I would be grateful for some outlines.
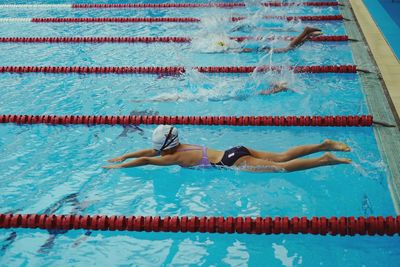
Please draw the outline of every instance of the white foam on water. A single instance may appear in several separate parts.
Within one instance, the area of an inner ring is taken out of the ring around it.
[[[289,257],[288,255],[288,251],[283,245],[279,245],[273,242],[272,247],[274,250],[274,254],[275,258],[281,261],[282,265],[286,266],[287,267],[293,267],[293,264],[296,258],[299,258],[297,263],[300,264],[302,263],[302,258],[297,256],[299,255],[296,253],[292,256]]]

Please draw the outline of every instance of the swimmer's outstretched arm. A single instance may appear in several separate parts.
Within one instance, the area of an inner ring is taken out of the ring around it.
[[[124,163],[112,165],[104,166],[101,168],[110,169],[127,168],[148,165],[166,166],[170,165],[174,165],[178,164],[178,160],[176,155],[165,155],[167,156],[157,157],[141,157],[131,161]]]
[[[287,47],[281,48],[274,48],[273,51],[275,53],[282,53],[287,52],[294,49],[299,46],[312,36],[317,36],[321,34],[322,34],[321,30],[317,28],[308,27],[306,26],[302,32],[291,41]]]
[[[145,150],[140,150],[130,153],[125,154],[121,156],[113,158],[108,160],[108,162],[122,162],[129,158],[148,157],[154,157],[158,155],[157,151],[153,149],[143,149]]]
[[[317,36],[321,34],[322,34],[321,30],[317,28],[305,27],[302,33],[301,33],[292,40],[287,47],[277,48],[272,48],[268,46],[262,47],[261,48],[256,50],[254,49],[248,48],[237,49],[235,50],[233,49],[229,50],[238,53],[260,52],[260,51],[267,52],[267,53],[272,51],[274,53],[284,53],[294,49],[299,46],[308,39],[312,36]]]

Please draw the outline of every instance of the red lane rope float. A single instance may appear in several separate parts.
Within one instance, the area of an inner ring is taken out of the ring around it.
[[[244,7],[247,5],[243,2],[231,3],[216,2],[214,3],[174,3],[152,4],[72,4],[71,7],[74,8],[205,8],[210,7],[227,8]],[[287,6],[317,6],[321,7],[325,6],[337,6],[340,4],[337,2],[293,2],[289,3],[285,2],[265,2],[261,4],[264,6],[280,7]]]
[[[229,38],[239,42],[241,42],[247,40],[285,40],[289,41],[294,39],[296,37],[288,36],[282,36],[262,37],[242,36],[238,36],[240,37],[231,37]],[[333,42],[348,41],[349,37],[346,35],[339,35],[335,36],[331,35],[333,36],[318,36],[309,38],[308,41],[319,42]],[[1,37],[0,40],[1,42]]]
[[[191,42],[191,38],[185,37],[180,37],[168,36],[166,37],[0,37],[0,42],[21,43],[76,43],[156,43],[154,42],[166,43],[170,42],[177,43],[186,43]]]
[[[320,16],[264,16],[264,19],[275,19],[291,21],[295,20],[310,21],[331,21],[342,20],[344,19],[342,15],[322,15]],[[242,20],[247,18],[245,17],[231,17],[231,21],[236,22]]]
[[[188,37],[182,37],[169,36],[165,37],[0,37],[0,43],[153,43],[157,42],[166,43],[170,42],[175,43],[189,43],[192,39]],[[239,42],[247,40],[277,40],[291,40],[295,37],[281,36],[263,38],[261,37],[239,36],[241,37],[231,37],[229,38]],[[314,37],[310,38],[310,41],[319,42],[327,42],[348,41],[348,36],[343,35],[341,36],[322,36]]]
[[[186,68],[179,66],[155,67],[137,67],[133,66],[111,67],[99,67],[77,66],[0,66],[0,73],[53,73],[64,74],[68,73],[91,74],[104,74],[108,73],[119,74],[154,74],[175,75],[179,75],[186,72]],[[341,65],[335,66],[329,65],[331,66],[290,66],[286,67],[280,66],[210,66],[194,67],[194,69],[202,73],[243,73],[264,72],[275,71],[279,72],[283,70],[290,70],[296,73],[357,73],[357,65]]]
[[[321,7],[326,6],[324,7],[331,6],[339,6],[339,2],[265,2],[261,4],[264,6],[280,7],[293,6],[316,6]]]
[[[18,214],[0,214],[0,228],[22,228],[56,230],[64,230],[81,229],[107,231],[134,231],[157,232],[189,232],[212,233],[266,234],[299,234],[328,235],[352,236],[357,235],[386,235],[391,236],[400,234],[400,216],[394,217],[390,216],[386,217],[381,216],[375,217],[314,217],[310,218],[304,217],[225,217],[215,217],[211,216],[207,217],[169,216],[162,217],[158,216],[88,215]]]
[[[161,124],[184,125],[219,125],[242,126],[334,126],[338,127],[355,126],[372,126],[373,122],[373,116],[369,115],[339,116],[131,116],[117,115],[113,116],[91,115],[30,115],[0,114],[0,123],[35,124],[43,124],[66,125],[74,124],[85,125],[126,125],[153,124],[157,125]]]
[[[85,8],[83,9],[90,8],[203,8],[212,7],[225,8],[246,7],[245,3],[228,3],[217,2],[213,3],[173,3],[151,4],[139,4],[141,3],[135,4],[72,4],[71,7],[74,8]]]
[[[354,65],[342,65],[340,66],[290,66],[286,67],[282,66],[228,66],[206,67],[195,67],[196,70],[203,73],[253,73],[254,71],[259,72],[265,72],[274,71],[279,72],[287,69],[292,71],[295,73],[356,73],[358,68]],[[1,73],[1,66],[0,71]]]
[[[37,23],[98,23],[96,22],[105,23],[157,23],[161,22],[188,23],[200,22],[201,20],[199,18],[187,17],[107,17],[101,18],[32,18],[30,22]],[[321,16],[267,16],[263,18],[268,19],[285,19],[288,21],[296,20],[309,21],[324,21],[343,20],[343,15],[323,15]],[[230,20],[234,22],[239,21],[245,19],[245,17],[231,17]]]
[[[138,23],[145,22],[149,23],[166,22],[176,22],[185,23],[200,22],[200,19],[196,18],[186,17],[110,17],[108,18],[32,18],[30,22],[39,23],[80,23],[78,22],[91,23],[100,22],[104,23],[108,22],[127,23]]]

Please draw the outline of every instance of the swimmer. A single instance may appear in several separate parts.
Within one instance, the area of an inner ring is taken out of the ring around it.
[[[264,95],[269,95],[278,93],[283,92],[290,91],[294,92],[295,91],[289,88],[288,87],[286,82],[280,82],[278,83],[273,83],[271,89],[266,90],[262,90],[257,94]]]
[[[243,32],[250,33],[254,31],[262,31],[266,29],[267,29],[272,32],[272,31],[277,32],[300,32],[293,27],[284,28],[280,27],[267,27],[269,28],[263,27],[259,27],[244,23],[246,24],[241,24],[237,25],[230,30],[229,32],[235,32],[239,31]]]
[[[206,96],[202,95],[198,96],[195,94],[190,94],[186,95],[180,94],[164,94],[148,99],[142,99],[130,100],[130,102],[138,103],[151,102],[155,103],[166,102],[192,101],[221,101],[234,100],[243,101],[254,95],[251,94],[233,95]],[[270,95],[289,91],[296,92],[289,88],[286,82],[280,82],[278,83],[272,83],[270,89],[265,89],[258,92],[259,95]]]
[[[266,46],[262,47],[258,49],[244,48],[238,49],[234,48],[228,50],[230,51],[239,53],[243,53],[261,51],[265,52],[282,53],[287,52],[294,49],[302,44],[311,37],[321,35],[322,33],[320,29],[316,28],[309,27],[305,27],[303,31],[291,41],[287,47],[279,48],[273,48]]]
[[[241,45],[235,41],[227,39],[228,40],[220,40],[216,41],[212,47],[208,47],[204,50],[205,49],[201,49],[202,53],[212,53],[231,52],[236,52],[241,49]]]
[[[217,45],[222,47],[226,46],[225,42],[221,41],[220,41],[216,43],[218,44]]]
[[[111,169],[135,167],[147,165],[156,165],[160,166],[177,165],[187,168],[192,167],[198,167],[202,168],[213,167],[233,167],[243,171],[256,172],[290,172],[308,169],[323,166],[341,164],[349,164],[352,160],[345,158],[338,158],[328,152],[317,158],[299,158],[313,153],[325,151],[342,151],[347,152],[351,150],[346,144],[330,140],[329,139],[319,144],[307,145],[295,147],[281,153],[258,151],[242,146],[237,146],[225,151],[210,149],[204,146],[189,144],[183,144],[179,143],[178,130],[176,127],[168,125],[159,125],[153,132],[152,138],[153,148],[141,150],[130,153],[108,160],[113,163],[118,162],[122,162],[130,158],[137,158],[125,163],[103,166],[106,169]]]

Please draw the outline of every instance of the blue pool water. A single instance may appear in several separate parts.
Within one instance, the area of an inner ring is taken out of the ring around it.
[[[352,158],[353,165],[328,167],[293,173],[261,174],[241,173],[230,170],[191,170],[178,167],[158,167],[150,166],[134,169],[105,171],[100,168],[110,158],[129,151],[149,147],[153,126],[124,128],[120,126],[61,126],[0,124],[0,153],[1,183],[0,212],[30,213],[85,214],[232,216],[386,216],[395,214],[386,180],[386,165],[380,157],[372,128],[346,128],[178,126],[183,143],[205,144],[211,148],[223,149],[240,144],[260,150],[281,151],[297,145],[322,142],[326,137],[348,143],[354,151],[335,154]],[[0,114],[152,114],[175,115],[310,115],[364,114],[368,113],[359,78],[354,74],[294,74],[289,72],[251,75],[205,75],[191,71],[180,77],[163,77],[139,75],[106,75],[0,74]],[[398,237],[267,236],[165,233],[97,232],[72,231],[56,234],[41,230],[1,229],[0,234],[0,266],[87,265],[124,265],[147,266],[169,265],[298,266],[396,266],[400,253]],[[261,54],[209,53],[214,43],[206,40],[224,38],[230,25],[214,18],[217,14],[227,16],[237,12],[243,14],[246,10],[222,10],[188,9],[180,13],[176,10],[38,10],[7,10],[0,11],[0,17],[42,17],[163,16],[188,16],[209,18],[202,24],[24,24],[12,23],[0,28],[0,36],[189,36],[198,38],[191,44],[0,44],[0,65],[169,66],[250,65],[263,64],[284,65],[321,65],[354,64],[350,47],[347,43],[306,43],[297,50],[284,54],[268,56]],[[270,96],[260,96],[256,92],[280,80],[286,81],[294,91]],[[256,35],[268,34],[271,28],[282,26],[300,30],[305,25],[276,22],[257,23]],[[317,26],[328,35],[346,34],[342,22],[310,23]],[[339,14],[336,8],[297,7],[289,10],[295,14]],[[297,32],[275,32],[279,35],[295,35]],[[241,32],[230,35],[250,35]]]

